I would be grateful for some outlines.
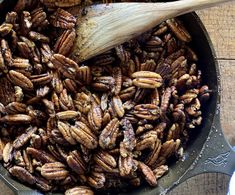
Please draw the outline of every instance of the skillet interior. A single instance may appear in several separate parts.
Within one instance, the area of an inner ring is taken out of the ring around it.
[[[217,106],[217,102],[219,98],[218,87],[219,79],[217,62],[215,60],[214,52],[210,41],[206,32],[201,22],[195,14],[188,14],[179,18],[185,23],[186,27],[192,35],[193,39],[192,43],[192,47],[196,52],[198,54],[199,60],[198,64],[203,73],[203,83],[208,85],[213,91],[213,95],[210,100],[207,104],[204,109],[203,116],[203,122],[201,126],[195,130],[195,135],[188,145],[188,146],[185,152],[185,156],[184,160],[171,165],[169,173],[165,176],[160,179],[158,187],[154,188],[143,186],[134,190],[133,190],[127,194],[157,194],[171,188],[176,185],[178,180],[188,169],[192,165],[202,148],[207,138],[211,128],[213,119]],[[20,191],[24,194],[35,194],[35,191],[31,190],[23,185],[11,179],[9,175],[5,169],[0,164],[0,174],[9,186],[16,191]],[[0,14],[3,15],[2,11]]]

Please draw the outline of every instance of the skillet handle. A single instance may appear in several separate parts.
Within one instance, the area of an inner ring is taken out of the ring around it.
[[[228,175],[232,175],[235,170],[235,152],[225,138],[221,127],[219,113],[220,112],[216,113],[214,119],[210,133],[200,153],[193,164],[190,167],[186,173],[180,180],[180,182],[182,182],[189,178],[202,173],[212,172],[216,172],[223,173]]]

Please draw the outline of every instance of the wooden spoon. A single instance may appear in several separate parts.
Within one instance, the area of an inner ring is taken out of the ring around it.
[[[72,55],[76,60],[81,62],[104,52],[124,42],[129,40],[154,27],[167,19],[187,13],[197,10],[213,6],[220,3],[231,1],[232,0],[181,0],[179,1],[164,3],[122,3],[100,4],[91,6],[87,8],[88,13],[79,19],[79,24],[76,30],[77,32],[77,36],[73,50]]]

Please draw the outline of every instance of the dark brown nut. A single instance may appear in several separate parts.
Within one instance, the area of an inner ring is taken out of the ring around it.
[[[15,25],[16,24],[17,14],[16,12],[12,11],[10,13],[9,11],[6,15],[5,22],[11,24]]]
[[[77,121],[75,125],[76,126],[71,126],[70,131],[71,129],[71,134],[75,140],[86,147],[90,149],[95,149],[97,147],[98,143],[97,137],[93,133],[89,127],[83,123],[79,121]]]
[[[132,156],[128,155],[130,156],[125,157],[119,156],[119,164],[118,162],[120,174],[123,178],[124,177],[128,176],[137,170],[137,165],[135,161],[133,160]]]
[[[74,29],[71,29],[67,30],[59,37],[54,46],[54,52],[61,54],[65,56],[67,56],[71,51],[72,47],[73,47],[76,36],[75,30]]]
[[[75,81],[76,73],[77,72],[79,67],[77,63],[70,59],[60,54],[54,54],[52,57],[51,61],[55,67],[56,68],[57,68],[59,72],[65,76],[67,78],[74,79]]]
[[[28,34],[31,29],[32,26],[31,17],[30,13],[26,11],[23,11],[20,17],[20,28],[21,34],[26,35]]]
[[[9,49],[9,45],[8,42],[4,39],[2,39],[1,42],[1,49],[2,55],[4,59],[4,61],[7,66],[11,66],[12,62],[12,53],[10,47]]]
[[[55,162],[55,158],[48,153],[42,150],[38,150],[34,148],[28,147],[26,149],[27,154],[31,155],[31,156],[44,164],[45,163],[50,163]]]
[[[99,66],[105,66],[112,65],[115,60],[115,58],[112,51],[110,50],[106,52],[95,57],[94,60],[94,65]]]
[[[63,90],[60,94],[59,100],[60,106],[62,109],[63,110],[72,110],[76,109],[74,107],[73,101],[71,95],[68,95],[67,91],[68,90],[64,89]]]
[[[89,111],[91,108],[91,103],[90,96],[83,92],[79,93],[76,94],[74,102],[75,102],[75,107],[82,113],[86,115],[87,115]]]
[[[122,102],[119,96],[113,96],[112,101],[113,106],[115,113],[119,116],[117,117],[121,117],[120,118],[124,116],[125,112],[125,110],[124,110]]]
[[[173,89],[169,87],[165,89],[165,91],[162,96],[161,101],[161,105],[160,107],[162,112],[166,112],[168,108],[170,102],[171,94],[174,89]]]
[[[63,81],[63,85],[69,92],[74,93],[78,91],[78,86],[76,82],[74,80],[70,79],[66,79]]]
[[[178,149],[181,142],[178,138],[175,142],[172,138],[172,140],[166,141],[166,142],[162,144],[162,147],[160,152],[160,156],[162,156],[166,158],[166,159],[168,158],[175,153]]]
[[[34,88],[33,84],[30,80],[30,79],[25,76],[21,73],[13,70],[10,70],[7,76],[8,76],[8,78],[14,85],[19,86],[23,89],[28,90],[32,90]]]
[[[117,118],[115,118],[111,120],[103,130],[100,135],[99,138],[99,146],[103,149],[113,149],[116,145],[116,140],[118,135],[119,129],[119,124],[120,124]]]
[[[62,80],[61,80],[58,72],[53,72],[52,76],[53,75],[51,82],[51,84],[54,90],[57,94],[60,94],[63,90],[64,89],[63,86]]]
[[[69,189],[65,191],[65,195],[79,195],[77,194],[86,195],[94,195],[94,193],[89,187],[85,186],[76,186],[74,187]]]
[[[131,153],[136,146],[136,142],[135,133],[132,125],[130,121],[124,118],[121,122],[121,125],[123,130],[124,138],[122,142],[120,144],[120,155],[125,158],[126,157]]]
[[[154,131],[156,131],[158,135],[159,140],[160,139],[163,139],[163,132],[165,129],[167,125],[167,123],[166,122],[163,122],[159,123],[155,128],[154,126]]]
[[[44,27],[48,25],[50,23],[47,20],[47,16],[46,12],[43,11],[43,8],[40,7],[35,9],[31,12],[31,16],[32,28],[39,28],[43,26],[44,26]]]
[[[155,163],[157,160],[159,156],[161,148],[161,142],[158,138],[156,142],[155,142],[153,150],[152,150],[148,156],[145,161],[145,164],[151,167],[154,167]]]
[[[179,40],[186,42],[190,42],[191,41],[191,37],[189,33],[185,28],[181,22],[177,19],[168,19],[166,22],[166,23],[171,30],[176,36]]]
[[[75,139],[73,138],[71,132],[70,128],[71,128],[69,124],[67,123],[63,123],[65,122],[58,121],[58,125],[57,123],[58,129],[61,133],[66,141],[68,141],[71,145],[75,145],[76,143]]]
[[[104,173],[102,173],[92,172],[90,176],[87,179],[88,184],[92,187],[96,189],[98,189],[103,188],[106,180]]]
[[[82,115],[81,114],[81,113],[76,111],[68,110],[69,111],[64,111],[56,113],[56,118],[59,120],[68,120],[76,118]]]
[[[153,104],[139,104],[134,107],[134,114],[138,117],[144,119],[151,120],[155,120],[159,118],[160,116],[160,111],[159,107]]]
[[[67,157],[66,160],[69,167],[75,172],[80,175],[85,173],[86,167],[85,162],[83,160],[81,155],[79,151],[76,150],[71,152],[70,153]]]
[[[113,170],[117,165],[117,164],[113,156],[106,152],[102,151],[95,153],[93,157],[94,161],[104,170],[102,171],[108,172],[112,172]]]
[[[33,127],[31,126],[24,131],[26,132],[22,134],[14,140],[13,145],[14,148],[17,149],[18,149],[25,145],[30,139],[32,135],[33,134],[37,131],[37,127]]]
[[[27,108],[26,104],[21,103],[17,102],[13,102],[9,104],[5,107],[5,111],[9,114],[13,114],[24,113],[26,112],[26,106]]]
[[[22,114],[16,114],[12,115],[7,115],[1,118],[0,117],[0,122],[6,123],[9,124],[28,124],[32,122],[32,117],[28,115]]]
[[[50,101],[46,99],[43,99],[42,102],[44,105],[46,109],[46,112],[51,116],[49,117],[54,117],[55,115],[55,110],[53,102]]]
[[[25,167],[25,163],[23,158],[22,155],[21,151],[15,151],[14,154],[14,161],[17,166]]]
[[[162,77],[158,74],[154,72],[148,71],[140,71],[132,74],[133,82],[134,85],[141,88],[148,88],[152,89],[153,88],[157,88],[161,86],[163,82]]]
[[[5,142],[0,138],[0,161],[4,160],[3,159],[3,151],[5,146]]]
[[[6,65],[5,64],[4,60],[1,49],[0,51],[0,70],[6,73],[7,73],[8,69]]]
[[[139,137],[137,138],[136,149],[136,150],[141,151],[147,148],[152,149],[154,149],[156,141],[158,140],[157,132],[152,130],[153,131],[149,131],[145,133]]]
[[[52,56],[52,52],[49,45],[45,43],[42,43],[40,49],[41,55],[41,59],[42,63],[49,63]]]
[[[50,181],[48,181],[45,179],[39,176],[35,176],[36,180],[36,181],[35,185],[41,190],[44,192],[47,192],[51,190],[52,188],[52,187],[49,182]]]
[[[199,91],[199,98],[202,103],[206,102],[210,97],[210,93],[212,93],[212,90],[209,90],[209,87],[206,85],[205,85],[201,87]]]
[[[180,100],[183,102],[181,103],[187,104],[191,103],[193,100],[194,99],[198,96],[199,90],[197,89],[192,89],[188,90],[184,93],[186,94],[183,94],[180,98]]]
[[[12,161],[13,155],[13,146],[11,142],[8,142],[4,147],[3,152],[2,150],[2,155],[4,163],[8,164],[9,163]]]
[[[132,99],[136,92],[136,87],[132,86],[130,87],[129,87],[120,91],[119,96],[122,101],[126,101]]]
[[[50,23],[55,27],[57,27],[65,29],[70,29],[74,27],[76,22],[76,19],[73,15],[66,11],[60,8],[58,8],[50,17]]]
[[[149,184],[149,185],[154,186],[158,185],[157,184],[157,181],[155,176],[153,172],[148,166],[141,162],[138,162],[138,168],[142,173],[144,176],[146,180]]]
[[[83,66],[79,68],[77,72],[77,76],[78,80],[82,82],[83,84],[88,85],[91,83],[92,79],[90,67],[86,66]]]
[[[12,64],[11,66],[17,69],[24,69],[30,71],[31,71],[32,67],[31,64],[30,64],[28,59],[21,58],[17,58],[12,60]]]
[[[9,34],[11,31],[13,27],[13,25],[8,23],[2,23],[4,24],[0,25],[0,35],[3,37]]]
[[[23,182],[33,185],[31,184],[35,184],[36,180],[35,177],[24,168],[18,166],[14,166],[10,168],[9,171],[11,174],[12,175],[22,182]]]
[[[72,7],[78,5],[82,4],[81,3],[81,0],[41,0],[42,3],[46,5],[46,6],[50,8],[59,7]]]
[[[161,178],[167,171],[168,173],[168,169],[169,170],[167,165],[162,165],[158,167],[153,170],[153,172],[156,178],[157,179]]]
[[[117,95],[120,93],[122,85],[122,71],[120,67],[114,67],[113,70],[113,76],[115,80],[115,89],[114,94]]]
[[[160,102],[160,97],[157,87],[155,90],[154,88],[151,94],[151,104],[156,104],[154,105],[159,106]]]
[[[115,79],[113,77],[109,76],[102,76],[100,77],[95,77],[93,78],[93,82],[91,84],[92,88],[97,91],[104,91],[102,92],[107,91],[113,89],[115,85]]]
[[[25,163],[25,167],[27,170],[28,171],[31,173],[33,173],[34,170],[33,169],[31,158],[29,156],[26,152],[26,150],[23,150],[23,159]]]
[[[52,163],[48,163],[44,164],[41,168],[41,175],[47,179],[50,180],[61,180],[65,179],[68,175],[69,173],[66,169],[65,165],[60,162],[56,162]]]
[[[49,43],[50,41],[50,39],[42,34],[34,31],[30,31],[29,34],[29,38],[34,41],[38,41],[44,43]]]
[[[102,123],[102,114],[101,107],[98,105],[93,104],[89,112],[87,118],[88,116],[88,120],[91,127],[94,132],[99,133],[97,132],[101,129]]]

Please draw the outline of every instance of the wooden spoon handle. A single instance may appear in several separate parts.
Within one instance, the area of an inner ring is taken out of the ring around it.
[[[219,3],[226,2],[230,0],[182,0],[178,1],[165,3],[114,3],[106,5],[102,4],[92,6],[88,9],[88,13],[77,29],[77,37],[72,56],[78,61],[83,61],[102,53],[124,42],[133,38],[150,29],[165,20],[179,15],[200,9],[209,7]]]

